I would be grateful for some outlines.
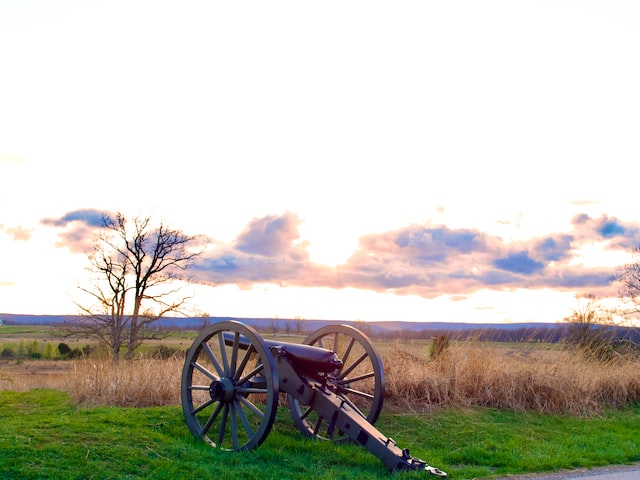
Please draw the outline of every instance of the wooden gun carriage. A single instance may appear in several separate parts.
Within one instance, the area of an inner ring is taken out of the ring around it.
[[[351,440],[363,446],[393,471],[422,470],[443,478],[447,474],[410,455],[409,450],[399,448],[394,441],[377,430],[374,426],[382,408],[384,393],[384,373],[381,359],[368,337],[355,328],[344,325],[326,326],[312,333],[300,344],[263,339],[252,327],[236,321],[224,321],[212,325],[201,332],[187,352],[181,383],[182,406],[186,421],[192,434],[218,448],[233,451],[254,449],[264,441],[273,424],[281,392],[286,394],[288,407],[295,424],[304,435],[338,442]]]

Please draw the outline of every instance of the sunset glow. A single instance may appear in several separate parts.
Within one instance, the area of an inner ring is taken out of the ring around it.
[[[33,0],[1,2],[0,16],[0,313],[77,314],[73,301],[86,275],[87,257],[103,211],[155,217],[188,234],[206,237],[211,245],[194,270],[192,310],[216,316],[300,317],[313,319],[502,322],[529,321],[557,322],[571,313],[576,294],[617,295],[609,278],[640,242],[636,192],[640,157],[640,64],[635,60],[640,44],[640,6],[634,2],[506,1],[472,2],[331,2],[315,5],[292,2],[191,2]]]

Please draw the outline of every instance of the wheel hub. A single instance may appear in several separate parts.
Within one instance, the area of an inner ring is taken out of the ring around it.
[[[235,384],[231,378],[224,377],[214,381],[210,384],[209,391],[212,400],[217,401],[221,401],[227,403],[231,401],[234,397],[235,391]]]

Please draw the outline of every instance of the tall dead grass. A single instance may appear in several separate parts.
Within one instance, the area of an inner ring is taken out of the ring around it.
[[[65,362],[44,360],[30,360],[21,362],[3,362],[0,366],[0,390],[21,391],[27,391],[33,389],[63,389],[68,379],[68,373],[70,366],[69,362]]]
[[[138,407],[176,405],[180,403],[180,387],[181,373],[184,361],[180,358],[171,358],[166,360],[143,358],[128,362],[122,362],[115,364],[107,360],[98,360],[84,359],[75,361],[73,367],[69,373],[69,382],[67,388],[74,400],[79,403],[93,405],[105,405],[129,407]]]
[[[574,350],[531,348],[521,347],[510,349],[487,343],[454,343],[431,360],[424,344],[417,350],[398,343],[381,347],[386,379],[385,406],[395,411],[422,412],[444,407],[463,408],[476,406],[548,413],[565,413],[577,415],[594,415],[607,406],[620,407],[640,400],[640,359],[629,357],[620,358],[607,362],[590,360]],[[82,404],[142,407],[180,404],[180,384],[183,359],[177,357],[166,360],[146,358],[114,365],[107,360],[87,359],[59,362],[39,361],[10,366],[0,365],[0,389],[21,390],[32,388],[58,388],[69,391],[75,401]]]
[[[640,400],[640,361],[631,357],[621,358],[604,363],[587,359],[578,352],[570,350],[547,350],[537,349],[509,350],[488,344],[455,345],[433,361],[406,353],[398,344],[383,355],[386,375],[386,405],[398,410],[415,412],[426,411],[439,407],[471,407],[475,406],[511,409],[515,411],[534,411],[548,413],[566,413],[578,415],[589,415],[597,413],[606,406],[618,407]]]

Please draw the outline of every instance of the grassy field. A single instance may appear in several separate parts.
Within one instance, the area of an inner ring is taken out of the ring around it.
[[[374,342],[382,358],[386,375],[385,405],[393,411],[420,413],[442,408],[490,407],[525,412],[530,411],[588,416],[599,414],[603,408],[623,406],[640,401],[640,359],[637,355],[615,356],[605,361],[594,359],[567,345],[536,343],[453,342],[435,358],[431,357],[432,342],[428,340],[387,340]],[[94,350],[89,358],[62,362],[57,350],[52,354],[51,347],[59,341],[49,327],[24,327],[2,326],[0,330],[0,345],[22,354],[14,358],[0,358],[0,389],[25,390],[32,388],[62,388],[70,392],[76,401],[95,404],[127,406],[131,405],[148,406],[148,397],[157,399],[156,405],[177,404],[182,363],[181,355],[196,337],[196,332],[175,332],[161,341],[149,342],[140,351],[140,357],[132,366],[113,369],[104,356]],[[166,351],[176,353],[171,358],[157,362],[151,357],[162,347]],[[299,342],[303,337],[287,336],[286,341]],[[150,388],[156,391],[137,388],[148,383]],[[32,362],[33,351],[41,358]]]
[[[44,352],[44,346],[60,342],[47,327],[1,327],[0,343],[25,353],[24,357],[0,359],[0,478],[118,478],[261,478],[300,478],[337,479],[392,478],[379,460],[360,447],[308,441],[294,428],[287,409],[283,409],[266,443],[254,452],[227,455],[192,439],[180,409],[180,376],[184,362],[180,353],[191,344],[196,332],[179,332],[157,344],[149,343],[135,363],[121,362],[117,367],[99,355],[71,360],[29,358],[28,350]],[[384,363],[386,375],[385,408],[377,426],[413,454],[450,473],[451,478],[467,479],[640,461],[640,360],[634,356],[597,360],[571,348],[555,344],[498,344],[486,342],[454,342],[434,358],[429,340],[375,342]],[[178,350],[169,359],[154,359],[148,355],[161,344]],[[425,478],[421,475],[403,474],[401,478]],[[300,341],[301,337],[286,337],[288,341]]]
[[[229,453],[221,452],[193,439],[185,425],[180,408],[174,406],[141,408],[107,407],[84,408],[74,403],[66,392],[51,390],[34,390],[27,392],[0,391],[0,479],[164,479],[187,478],[212,479],[344,479],[355,480],[375,478],[426,478],[424,473],[389,474],[379,460],[357,445],[337,445],[304,439],[293,426],[287,409],[282,410],[268,438],[259,449],[246,453]],[[640,405],[606,413],[589,419],[533,413],[522,414],[496,409],[447,410],[421,415],[395,415],[385,412],[376,426],[414,454],[448,472],[452,479],[488,478],[499,475],[624,463],[639,461]]]

